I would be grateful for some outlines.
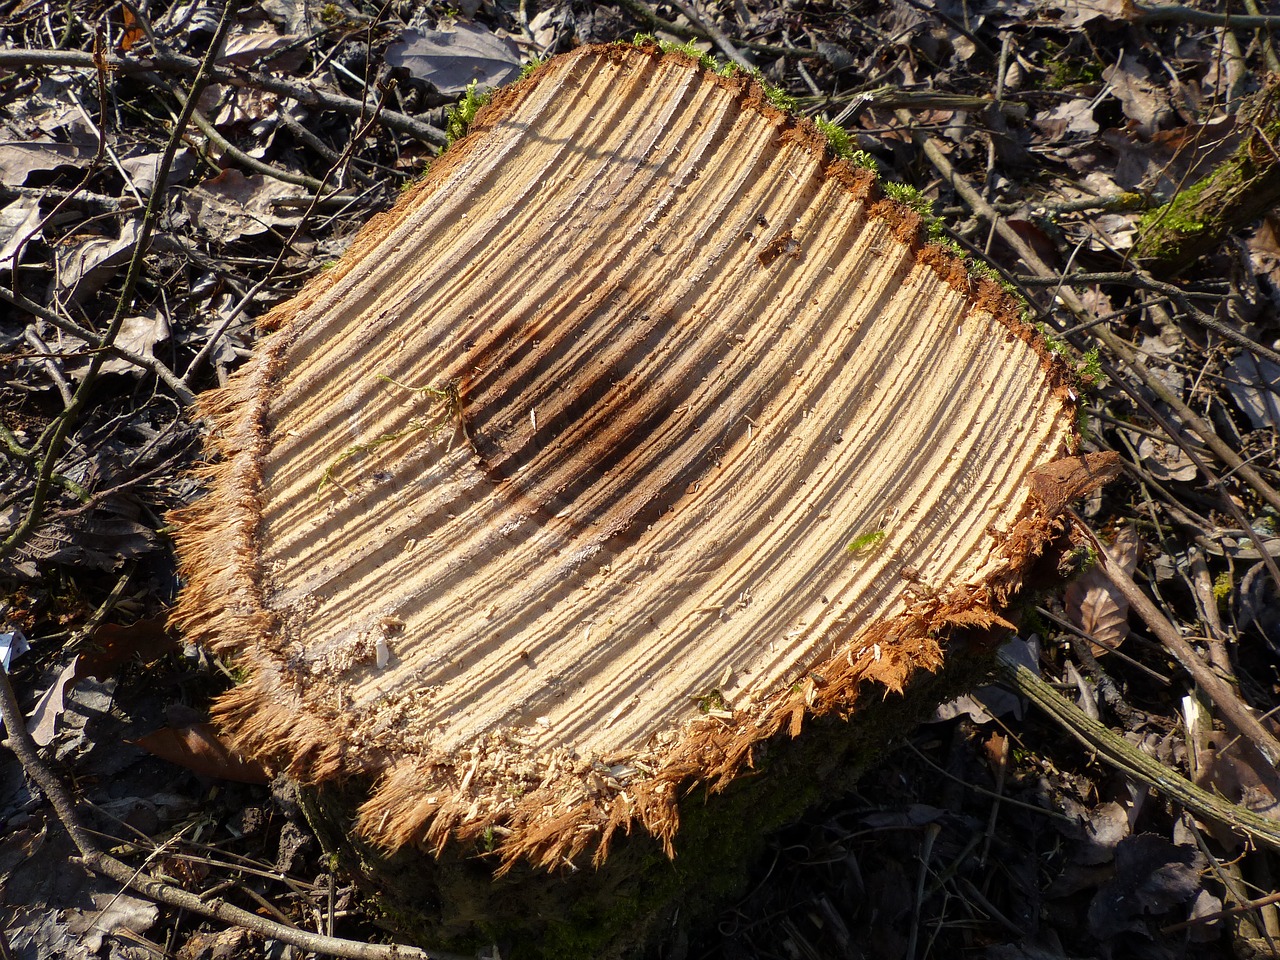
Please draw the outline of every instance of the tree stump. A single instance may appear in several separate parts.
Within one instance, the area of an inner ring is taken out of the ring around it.
[[[209,494],[175,518],[185,586],[175,620],[190,635],[233,657],[246,678],[217,703],[217,720],[232,743],[296,781],[314,826],[384,891],[389,926],[428,942],[459,935],[514,938],[517,956],[620,952],[733,888],[761,837],[840,785],[979,660],[953,654],[950,673],[936,673],[960,637],[990,638],[1055,526],[1063,502],[1101,481],[1108,464],[1072,457],[1076,398],[1069,373],[1020,318],[1017,302],[926,241],[917,214],[883,197],[871,173],[835,156],[819,130],[775,107],[757,82],[648,45],[582,47],[499,93],[394,210],[370,223],[339,262],[264,321],[273,332],[228,386],[201,399],[218,459],[207,470]]]

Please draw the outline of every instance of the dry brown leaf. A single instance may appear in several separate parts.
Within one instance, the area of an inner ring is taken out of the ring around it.
[[[1094,656],[1101,656],[1118,646],[1129,633],[1129,603],[1096,565],[1070,585],[1065,592],[1064,600],[1069,620],[1096,641],[1093,645]],[[1132,575],[1137,565],[1141,543],[1134,528],[1126,525],[1117,535],[1113,544],[1106,548],[1108,556],[1128,575]]]
[[[247,783],[264,784],[270,782],[270,776],[259,762],[235,755],[221,740],[210,724],[201,722],[179,727],[164,727],[131,742],[156,756],[184,767],[202,776]]]

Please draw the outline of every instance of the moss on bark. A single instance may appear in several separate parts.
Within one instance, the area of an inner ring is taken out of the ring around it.
[[[1174,273],[1216,248],[1228,234],[1261,217],[1280,201],[1280,123],[1280,79],[1273,79],[1241,111],[1243,130],[1242,142],[1230,158],[1211,174],[1179,192],[1170,202],[1144,215],[1133,255],[1142,265],[1161,273]]]

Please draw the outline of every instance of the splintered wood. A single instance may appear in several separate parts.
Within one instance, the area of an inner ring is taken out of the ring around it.
[[[1031,491],[1032,472],[1069,451],[1075,407],[1069,381],[999,289],[921,239],[917,215],[883,198],[870,173],[833,158],[816,129],[775,109],[752,80],[720,77],[685,56],[618,46],[581,48],[499,95],[394,210],[365,229],[343,260],[265,321],[275,331],[228,387],[203,399],[219,460],[208,469],[210,494],[177,518],[186,586],[176,621],[245,668],[248,679],[221,699],[219,721],[236,746],[305,782],[354,777],[370,787],[358,829],[387,848],[498,831],[506,853],[553,865],[637,823],[670,844],[688,783],[728,784],[765,738],[803,733],[807,717],[856,708],[860,687],[877,697],[940,665],[949,630],[991,628],[1051,529],[1046,490]]]

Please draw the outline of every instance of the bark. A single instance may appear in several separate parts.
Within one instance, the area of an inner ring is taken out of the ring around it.
[[[1259,219],[1280,202],[1280,80],[1274,78],[1241,109],[1242,141],[1233,154],[1211,174],[1179,191],[1172,200],[1144,216],[1133,256],[1148,269],[1166,275],[1175,274],[1201,257],[1214,251],[1228,235]]]

